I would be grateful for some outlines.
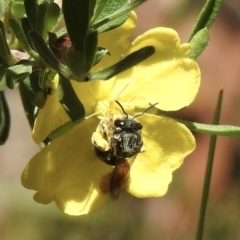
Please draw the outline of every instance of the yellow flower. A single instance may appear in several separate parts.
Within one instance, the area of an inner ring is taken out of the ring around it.
[[[198,90],[200,82],[200,72],[196,62],[188,58],[190,51],[190,44],[181,44],[178,35],[174,30],[166,28],[156,28],[146,32],[130,44],[126,39],[134,27],[137,18],[133,13],[126,23],[118,28],[106,33],[100,37],[100,45],[110,49],[111,56],[106,56],[106,59],[94,68],[98,70],[104,67],[111,65],[119,60],[122,54],[126,55],[145,46],[154,46],[156,52],[147,59],[130,69],[107,81],[93,81],[81,83],[73,82],[74,88],[80,100],[84,104],[87,116],[98,112],[98,116],[104,116],[110,112],[115,116],[124,114],[114,100],[118,100],[129,115],[133,117],[135,107],[146,108],[151,103],[158,103],[156,107],[163,110],[177,110],[187,106],[193,101]],[[91,141],[91,137],[96,130],[100,119],[94,116],[82,121],[65,134],[57,138],[33,157],[28,164],[22,175],[22,182],[25,187],[38,191],[34,196],[35,201],[45,204],[55,201],[58,207],[67,214],[74,215],[80,215],[95,211],[102,207],[109,197],[110,193],[104,193],[100,186],[104,176],[112,172],[112,167],[99,160],[95,154]],[[162,117],[146,113],[136,118],[143,126],[141,134],[145,150],[137,155],[130,169],[130,181],[125,190],[137,197],[155,197],[164,195],[172,178],[172,172],[181,165],[185,157],[195,149],[195,141],[190,131],[183,125],[167,117]],[[39,112],[34,128],[33,135],[36,142],[42,142],[53,130],[70,120],[53,94],[47,101],[45,108]]]

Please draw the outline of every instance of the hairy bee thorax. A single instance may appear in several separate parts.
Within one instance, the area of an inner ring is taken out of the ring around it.
[[[92,136],[92,143],[94,147],[97,156],[101,160],[109,164],[114,166],[116,161],[120,161],[121,158],[125,159],[132,157],[138,153],[142,147],[143,143],[141,136],[141,132],[142,126],[138,121],[129,116],[125,113],[124,111],[125,115],[115,114],[114,108],[106,112],[105,116],[101,117],[100,122]]]

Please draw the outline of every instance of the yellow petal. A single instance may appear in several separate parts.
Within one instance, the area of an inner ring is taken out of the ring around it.
[[[102,207],[108,198],[108,194],[103,194],[99,187],[101,180],[107,173],[111,172],[111,167],[101,162],[95,155],[91,142],[91,135],[95,130],[99,121],[97,118],[91,118],[79,124],[66,134],[56,139],[33,157],[26,167],[22,175],[22,183],[26,188],[36,190],[37,192],[34,197],[35,201],[45,204],[55,201],[58,207],[67,214],[76,215],[86,214],[97,210]]]
[[[51,132],[64,124],[70,120],[69,116],[66,113],[62,106],[59,102],[57,98],[57,93],[55,92],[51,95],[49,95],[45,105],[43,109],[39,109],[39,111],[35,120],[34,127],[32,133],[33,140],[37,143],[42,142]],[[86,116],[92,114],[96,102],[91,93],[86,82],[81,82],[71,81],[73,87],[78,97],[84,106],[86,114]]]
[[[195,147],[195,140],[190,131],[183,125],[169,118],[156,116],[155,115],[145,114],[137,119],[143,124],[142,136],[144,144],[145,150],[144,152],[138,154],[130,170],[130,184],[128,190],[128,192],[137,197],[157,197],[165,194],[172,179],[172,172],[181,166],[185,157],[193,151]]]
[[[94,99],[99,100],[106,98],[108,98],[115,84],[115,77],[112,78],[108,80],[99,80],[89,81],[88,84],[89,90],[94,98]]]
[[[131,34],[135,28],[136,26],[137,18],[136,13],[132,11],[129,17],[126,22],[122,25],[114,29],[99,35],[99,41],[98,46],[103,47],[109,50],[110,54],[111,55],[106,55],[101,63],[102,63],[104,68],[108,67],[113,64],[117,62],[121,59],[123,54],[127,51],[130,45],[130,41],[127,39]]]
[[[122,57],[125,52],[128,51],[131,42],[127,39],[136,27],[136,22],[137,18],[136,13],[132,11],[127,21],[122,25],[112,30],[99,35],[99,39],[98,46],[108,49],[110,54],[105,56],[100,63],[98,63],[91,71],[95,72],[106,68],[118,62]],[[101,99],[108,98],[115,84],[115,76],[109,80],[105,81],[101,80],[97,81],[92,81],[88,82],[89,88],[91,92],[95,99],[99,100]]]
[[[126,99],[133,99],[135,96],[135,103],[139,99],[152,103],[159,102],[157,107],[163,110],[177,110],[189,105],[195,97],[200,84],[200,71],[196,62],[188,58],[190,51],[190,44],[184,44],[180,45],[180,41],[178,35],[174,30],[167,28],[155,28],[138,37],[132,44],[130,52],[132,52],[146,46],[154,46],[156,52],[151,56],[131,69],[119,74],[116,81],[116,86],[112,95],[116,94],[125,86],[127,86],[126,90],[122,93],[121,97],[126,101]]]

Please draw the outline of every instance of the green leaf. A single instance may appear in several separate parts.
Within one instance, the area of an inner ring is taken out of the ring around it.
[[[57,37],[58,38],[62,37],[68,34],[66,27],[64,27],[60,29],[55,33]]]
[[[99,34],[100,33],[114,28],[120,25],[126,21],[128,17],[129,14],[128,13],[118,19],[118,23],[114,22],[108,24],[104,27],[100,27],[101,25],[101,23],[107,23],[110,17],[121,8],[125,5],[126,5],[130,2],[127,0],[121,0],[117,1],[111,0],[106,0],[104,1],[98,1],[98,3],[96,7],[95,13],[91,22],[91,28],[96,29],[98,29]]]
[[[39,56],[32,48],[23,29],[21,24],[20,23],[17,19],[9,19],[9,23],[16,37],[21,44],[24,49],[28,52],[31,57],[37,60],[39,60]]]
[[[38,107],[42,109],[42,107],[43,109],[46,103],[48,94],[47,89],[41,89],[35,96],[33,103]]]
[[[33,29],[30,24],[28,19],[26,18],[21,18],[21,22],[22,28],[26,37],[28,41],[31,46],[31,48],[35,51],[36,51],[35,47],[30,38],[29,37],[28,33],[32,30],[33,30]]]
[[[53,2],[48,5],[47,11],[45,17],[44,25],[44,29],[43,34],[44,32],[44,38],[46,38],[47,34],[47,32],[52,30],[56,25],[58,21],[60,14],[60,8],[57,4]]]
[[[3,145],[6,141],[8,137],[10,129],[10,114],[7,102],[5,96],[4,91],[0,91],[0,145]]]
[[[92,18],[95,11],[95,8],[97,0],[90,0],[89,13],[90,18],[89,19],[89,23],[91,19]]]
[[[61,50],[61,55],[63,58],[64,63],[67,65],[70,70],[72,74],[72,79],[76,80],[77,81],[84,81],[85,76],[85,58],[80,52],[74,51],[68,51],[63,48]]]
[[[53,46],[54,44],[57,40],[57,35],[54,33],[50,32],[46,33],[48,34],[48,43],[51,48],[52,44]]]
[[[152,46],[146,46],[132,53],[117,63],[101,71],[94,73],[90,73],[86,80],[86,81],[91,80],[107,80],[116,75],[134,66],[143,61],[153,54],[155,51],[154,47]]]
[[[6,63],[2,63],[1,65],[0,63],[0,91],[3,91],[5,88],[5,80],[4,82],[5,78],[5,72],[8,67],[9,67]]]
[[[0,50],[0,55],[8,65],[11,65],[13,60],[10,50],[7,43],[5,32],[4,26],[2,21],[0,19],[0,47],[1,45]]]
[[[66,112],[72,121],[74,122],[84,117],[85,115],[85,110],[83,105],[78,98],[71,84],[70,80],[60,76],[59,79],[59,83],[57,91],[57,94],[59,101]]]
[[[101,61],[106,54],[109,54],[109,50],[101,47],[98,47],[98,49],[96,53],[95,58],[93,65],[94,66]]]
[[[26,12],[25,11],[24,3],[19,1],[16,1],[12,3],[11,8],[11,12],[15,18],[19,18],[23,17]]]
[[[127,19],[128,18],[131,11],[132,10],[140,5],[146,1],[147,0],[136,0],[132,2],[125,0],[113,1],[115,0],[108,0],[108,2],[105,6],[99,17],[94,21],[96,22],[92,22],[91,27],[93,29],[98,30],[99,34],[103,32],[105,32],[115,28],[123,24]]]
[[[201,54],[207,46],[209,42],[210,38],[210,35],[208,30],[206,29],[208,28],[205,28],[197,32],[191,40],[190,42],[191,48],[191,52],[189,56],[189,58],[196,60]]]
[[[73,49],[78,52],[85,56],[85,40],[88,32],[89,22],[91,18],[91,14],[92,0],[70,0],[72,1],[67,0],[63,0],[62,3],[62,8],[66,26],[70,40],[71,40]]]
[[[193,37],[196,33],[202,29],[207,28],[209,31],[210,27],[216,18],[219,11],[223,3],[223,0],[207,0],[207,1],[199,15],[197,20],[189,37],[188,42],[190,42]]]
[[[10,76],[13,80],[17,80],[26,78],[32,71],[32,68],[31,64],[28,64],[28,61],[24,61],[24,63],[22,64],[18,64],[11,66],[6,70],[6,74]]]
[[[199,123],[176,119],[179,123],[180,122],[189,128],[190,130],[198,132],[203,133],[214,135],[224,136],[235,137],[239,137],[240,135],[240,127],[236,126],[228,125],[215,125]]]
[[[85,74],[87,74],[89,72],[93,65],[97,48],[98,40],[98,32],[96,31],[94,31],[89,33],[86,39],[86,59]]]
[[[8,75],[6,73],[5,78],[6,84],[9,89],[13,89],[17,87],[18,87],[19,83],[20,82],[16,81]]]
[[[53,140],[63,135],[69,131],[75,126],[81,122],[82,121],[84,121],[84,118],[81,119],[74,122],[70,121],[69,121],[63,125],[59,127],[50,133],[48,137],[49,138],[52,140]]]
[[[48,4],[47,3],[43,3],[38,6],[37,16],[36,25],[36,29],[41,36],[43,37],[44,27],[44,26],[46,19],[46,13],[48,8]]]
[[[41,4],[40,4],[38,9],[37,26],[36,28],[37,30],[44,39],[46,39],[47,35],[47,31],[51,31],[56,24],[60,15],[60,10],[59,6],[55,3],[49,3],[51,4],[43,3]]]
[[[33,62],[26,60],[21,60],[15,65],[8,67],[5,72],[6,83],[9,88],[12,89],[13,89],[18,86],[19,82],[27,78],[32,71],[32,67],[31,63]]]
[[[23,82],[25,86],[28,90],[30,92],[34,94],[33,96],[36,97],[34,96],[38,93],[37,92],[41,91],[42,88],[40,86],[40,77],[38,72],[33,71],[28,77],[23,80]]]
[[[28,18],[29,22],[33,29],[36,29],[37,25],[38,8],[38,4],[37,0],[24,0],[24,3],[26,14]]]
[[[31,30],[29,33],[29,37],[33,43],[36,49],[40,55],[44,60],[47,64],[60,74],[66,77],[69,77],[70,75],[69,71],[68,70],[65,66],[61,64],[52,52],[48,47],[43,39],[36,30]]]
[[[33,103],[34,102],[35,94],[34,94],[28,90],[28,89],[25,85],[23,81],[19,83],[19,89],[21,98],[25,112],[25,114],[28,120],[31,127],[32,129],[34,125],[35,116],[34,118],[34,115],[36,107]]]
[[[93,16],[91,20],[90,25],[92,25],[92,23],[96,22],[96,20],[100,19],[100,15],[102,14],[104,9],[106,6],[107,5],[109,4],[109,0],[97,0],[95,7],[94,15]],[[117,1],[120,2],[122,1]]]

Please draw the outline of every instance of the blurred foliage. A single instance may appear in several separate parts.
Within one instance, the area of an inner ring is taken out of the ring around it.
[[[51,240],[55,239],[62,240],[97,240],[101,239],[108,240],[118,240],[122,239],[127,240],[156,240],[160,239],[169,240],[190,240],[194,239],[195,231],[193,227],[182,229],[182,221],[174,227],[169,223],[176,222],[174,214],[169,214],[167,218],[163,216],[156,216],[153,219],[148,212],[148,206],[152,204],[157,205],[156,213],[160,213],[159,209],[162,209],[163,214],[177,210],[182,209],[182,217],[188,217],[189,211],[188,207],[184,203],[184,199],[179,198],[179,191],[176,189],[170,189],[170,198],[175,198],[176,205],[172,201],[172,208],[168,197],[164,197],[160,199],[136,199],[124,193],[118,201],[111,201],[101,210],[93,214],[76,217],[69,216],[59,212],[53,204],[46,206],[34,203],[28,196],[12,195],[10,201],[5,202],[5,208],[1,210],[0,235],[0,240],[11,240],[15,239],[22,240]],[[210,201],[206,221],[204,240],[233,240],[240,239],[240,230],[239,226],[240,210],[240,205],[238,200],[240,197],[239,185],[232,190],[227,199],[223,199],[220,201]],[[18,199],[18,204],[12,204],[14,200]],[[20,191],[14,191],[15,194]],[[196,206],[197,202],[192,204]],[[190,220],[194,223],[194,219]]]

